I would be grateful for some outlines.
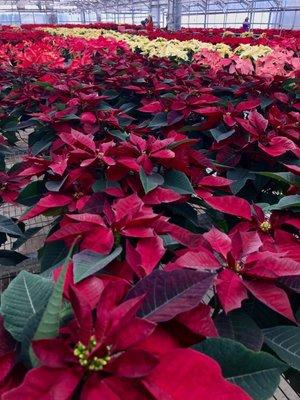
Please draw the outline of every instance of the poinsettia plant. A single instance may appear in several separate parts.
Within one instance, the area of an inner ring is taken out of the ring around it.
[[[205,50],[186,64],[163,58],[149,58],[131,51],[126,43],[102,37],[95,39],[53,36],[37,29],[31,39],[26,29],[15,32],[8,28],[6,39],[0,42],[0,77],[2,88],[0,100],[1,160],[18,148],[19,132],[26,130],[26,155],[13,167],[2,166],[0,194],[3,202],[21,205],[26,208],[18,221],[0,220],[1,234],[14,236],[16,249],[37,231],[26,229],[27,223],[38,216],[47,216],[47,237],[38,253],[41,275],[22,271],[10,284],[1,296],[0,399],[91,399],[100,397],[107,400],[130,399],[269,399],[275,391],[282,373],[300,369],[298,350],[300,290],[299,213],[299,102],[295,91],[299,69],[297,50],[280,48],[257,63],[237,57],[227,59]],[[6,260],[17,254],[5,253]]]

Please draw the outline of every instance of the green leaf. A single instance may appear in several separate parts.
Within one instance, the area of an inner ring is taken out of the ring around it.
[[[126,103],[122,104],[119,108],[122,112],[127,113],[136,107],[136,104],[134,103]]]
[[[186,228],[187,222],[191,223],[194,227],[199,227],[199,214],[195,208],[191,204],[187,203],[182,203],[174,204],[170,203],[166,207],[171,210],[173,215],[179,218],[183,217],[185,222],[184,224]],[[183,223],[182,226],[183,228]]]
[[[30,357],[32,352],[30,349],[32,339],[37,329],[41,319],[46,306],[44,303],[44,307],[40,309],[37,313],[31,315],[28,319],[24,327],[22,334],[23,336],[21,344],[21,355],[20,355],[22,360],[29,369],[32,366]]]
[[[44,308],[52,292],[53,284],[51,280],[42,277],[23,270],[12,281],[3,293],[1,297],[1,314],[3,315],[5,327],[17,341],[22,342],[24,338],[24,330],[28,320],[38,313]]]
[[[67,179],[68,178],[68,174],[66,177],[61,180],[57,181],[50,181],[46,182],[45,186],[48,191],[56,192],[60,192],[59,191]]]
[[[65,279],[67,268],[68,263],[66,263],[61,271],[59,278],[54,287],[45,309],[34,336],[34,340],[44,339],[49,338],[53,338],[58,336],[60,316],[60,312],[62,305],[62,298],[63,286]]]
[[[63,260],[64,260],[68,253],[68,249],[67,249],[65,244],[64,241],[56,241],[54,242],[50,242],[45,244],[43,248],[39,251],[39,254],[38,254],[41,266],[41,272],[43,272],[52,267],[53,267]]]
[[[62,121],[79,120],[80,120],[80,117],[75,114],[68,114],[61,118]]]
[[[267,107],[274,102],[274,100],[266,97],[263,97],[261,100],[260,108],[261,107],[264,111],[266,107]]]
[[[273,328],[265,329],[263,332],[265,336],[265,342],[281,359],[287,363],[292,367],[300,371],[300,328],[293,326],[278,326]]]
[[[226,132],[223,132],[218,129],[214,128],[216,129],[211,129],[210,131],[214,139],[218,142],[219,142],[226,139],[231,136],[235,133],[235,130],[233,129]]]
[[[104,90],[102,93],[103,96],[107,96],[108,100],[112,100],[118,97],[120,94],[117,90],[111,89],[107,90]]]
[[[13,222],[12,219],[5,217],[7,216],[0,215],[0,232],[17,236],[21,236],[22,234],[22,232],[16,223]]]
[[[248,170],[241,168],[234,168],[236,169],[229,170],[227,173],[227,178],[234,181],[230,186],[231,189],[233,194],[237,194],[245,185],[248,180],[255,180],[255,175],[251,172]]]
[[[53,138],[52,136],[45,136],[40,140],[34,143],[34,144],[31,148],[31,149],[33,156],[35,156],[37,155],[51,146],[51,145]]]
[[[183,172],[175,170],[170,170],[165,176],[165,181],[163,186],[167,188],[169,188],[175,191],[180,194],[194,194],[194,190],[188,178]]]
[[[0,265],[11,266],[15,266],[23,261],[27,259],[28,258],[24,255],[15,251],[9,250],[0,250]]]
[[[165,235],[161,235],[159,236],[163,239],[163,243],[164,247],[178,246],[179,242],[174,239],[171,235],[167,234]]]
[[[270,209],[273,210],[281,210],[283,209],[296,207],[300,207],[300,195],[289,195],[291,196],[286,196],[280,199],[280,201],[276,204],[271,206]]]
[[[82,252],[78,253],[73,257],[73,261],[74,267],[73,266],[74,276],[74,282],[77,283],[81,281],[91,275],[96,273],[102,269],[120,255],[122,251],[122,247],[117,247],[111,254],[105,255],[87,250],[83,250]]]
[[[34,82],[33,84],[41,87],[45,89],[46,90],[53,91],[54,89],[54,87],[50,84],[47,82],[39,81]]]
[[[152,119],[148,125],[149,128],[157,129],[168,125],[167,117],[167,113],[165,112],[160,112],[162,113],[157,113]]]
[[[108,131],[108,133],[117,138],[123,141],[128,140],[126,139],[130,136],[125,132],[120,130],[112,130]]]
[[[196,345],[195,349],[215,359],[219,364],[222,370],[223,376],[233,383],[241,387],[255,400],[267,400],[271,398],[279,384],[281,373],[287,369],[288,366],[269,354],[264,352],[255,352],[246,348],[241,344],[230,339],[220,338],[210,338]]]
[[[290,185],[300,186],[300,177],[290,172],[276,172],[278,173],[272,172],[257,172],[255,173],[264,176],[269,177],[283,183]]]
[[[28,206],[32,206],[36,204],[41,198],[45,191],[45,189],[44,184],[40,181],[34,181],[29,184],[21,191],[17,200],[17,203]]]
[[[46,306],[33,338],[35,340],[45,339],[49,339],[57,337],[59,333],[60,321],[61,313],[63,306],[63,290],[69,262],[75,246],[77,239],[75,239],[69,251],[64,264],[62,268],[58,279],[54,286]],[[31,361],[33,366],[38,366],[38,361],[31,347],[29,352]]]
[[[120,188],[120,184],[119,183],[115,181],[111,181],[107,179],[101,178],[103,179],[98,179],[92,186],[93,191],[96,193],[101,192],[109,188]]]
[[[147,175],[143,169],[142,167],[139,174],[141,182],[144,189],[145,194],[146,194],[154,189],[159,186],[163,184],[164,180],[164,179],[161,175],[157,173],[152,173],[154,174]]]

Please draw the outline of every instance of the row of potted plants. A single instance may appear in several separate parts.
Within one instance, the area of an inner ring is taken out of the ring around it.
[[[22,270],[1,296],[0,396],[2,400],[29,399],[118,399],[247,399],[268,400],[275,391],[282,373],[299,371],[299,297],[300,285],[299,220],[299,100],[296,92],[298,68],[289,77],[273,71],[254,75],[227,68],[204,67],[201,62],[179,63],[167,58],[147,57],[133,52],[126,43],[103,37],[95,38],[53,36],[44,32],[38,41],[21,31],[20,38],[0,44],[1,197],[3,202],[25,205],[28,209],[19,221],[0,221],[3,234],[17,237],[15,250],[37,231],[26,227],[26,221],[42,214],[53,218],[45,243],[39,252],[40,276]],[[28,153],[21,162],[9,168],[4,161],[14,150],[18,131],[28,129]],[[12,250],[6,257],[17,258],[19,253]]]

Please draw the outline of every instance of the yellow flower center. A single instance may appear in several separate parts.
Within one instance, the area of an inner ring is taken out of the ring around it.
[[[233,268],[234,271],[238,273],[242,270],[243,267],[242,266],[239,262],[236,262]]]
[[[269,221],[265,220],[265,221],[261,223],[259,227],[260,227],[260,228],[263,232],[267,232],[271,229],[271,225]]]
[[[97,343],[95,336],[92,336],[89,340],[87,347],[83,343],[79,341],[76,345],[74,349],[73,353],[78,359],[79,364],[90,371],[100,371],[108,364],[111,359],[110,352],[110,348],[111,347],[107,346],[107,354],[103,357],[91,356],[91,354],[96,347]]]
[[[73,195],[74,198],[77,199],[81,198],[84,194],[83,192],[75,192]]]

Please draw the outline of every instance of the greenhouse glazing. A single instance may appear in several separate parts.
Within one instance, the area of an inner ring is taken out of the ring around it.
[[[171,23],[176,27],[188,27],[221,28],[232,27],[237,28],[241,26],[243,20],[248,17],[253,28],[273,28],[300,29],[300,4],[298,0],[240,0],[154,0],[150,1],[134,0],[59,0],[32,0],[28,1],[20,0],[0,0],[0,21],[1,25],[12,24],[16,25],[32,23],[36,24],[45,23],[76,23],[109,22],[139,24],[148,14],[152,15],[157,26],[163,27]]]

